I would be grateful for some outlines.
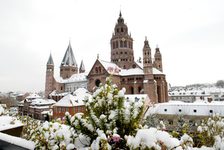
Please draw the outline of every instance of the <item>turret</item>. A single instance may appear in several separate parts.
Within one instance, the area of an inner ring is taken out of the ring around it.
[[[153,66],[159,70],[159,71],[163,72],[162,61],[162,56],[160,52],[158,45],[155,52]]]
[[[51,53],[47,62],[46,69],[46,74],[45,89],[45,98],[48,98],[49,94],[54,90],[54,81],[55,83],[54,76],[54,64],[53,59]]]
[[[145,37],[144,45],[143,50],[143,69],[145,74],[153,74],[152,67],[152,60],[151,53],[151,49],[148,42],[147,37]]]
[[[152,60],[151,53],[151,49],[148,42],[147,37],[146,37],[144,42],[143,53],[143,63],[144,79],[144,92],[146,95],[147,93],[149,97],[151,101],[151,102],[156,103],[158,103],[157,86],[157,84],[155,80],[154,80]]]
[[[71,45],[70,41],[69,40],[69,44],[64,56],[62,62],[61,61],[60,71],[60,75],[63,79],[70,78],[73,74],[77,74],[78,72],[78,66],[75,59]]]
[[[85,71],[85,67],[82,59],[79,69],[79,73],[84,73]]]

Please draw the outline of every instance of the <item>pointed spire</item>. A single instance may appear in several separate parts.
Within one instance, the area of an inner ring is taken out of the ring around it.
[[[148,44],[147,36],[145,36],[144,47],[149,47],[149,42]]]
[[[53,59],[51,54],[50,52],[49,60],[48,58],[47,65],[54,65]]]
[[[61,61],[61,66],[66,66],[64,65],[68,66],[72,66],[77,67],[77,63],[75,59],[71,45],[71,43],[69,39],[69,44],[64,56],[62,62]]]
[[[118,21],[117,19],[118,23],[124,23],[124,19],[123,19],[121,11],[120,10]]]
[[[81,73],[85,72],[85,67],[82,59],[79,70],[79,73]]]
[[[156,49],[156,53],[160,53],[160,50],[158,44],[157,43],[156,47],[155,51]]]

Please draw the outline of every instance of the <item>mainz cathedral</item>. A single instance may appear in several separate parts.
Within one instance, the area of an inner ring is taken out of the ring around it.
[[[126,90],[126,94],[146,94],[149,96],[151,103],[160,103],[168,101],[168,92],[166,78],[165,74],[163,74],[162,56],[158,47],[155,50],[154,59],[152,58],[150,45],[146,37],[142,49],[143,59],[136,62],[134,56],[133,43],[133,39],[128,32],[128,27],[124,21],[121,12],[120,13],[115,26],[110,42],[111,52],[111,60],[109,61],[102,60],[98,57],[90,70],[86,72],[83,61],[81,63],[79,67],[76,62],[70,42],[61,63],[60,70],[60,78],[55,79],[54,74],[54,65],[53,60],[51,54],[47,63],[45,93],[46,98],[52,98],[57,100],[63,96],[63,94],[75,92],[74,91],[79,88],[86,88],[89,92],[93,92],[102,82],[104,84],[107,77],[111,77],[113,83],[117,85],[120,89],[124,87]]]

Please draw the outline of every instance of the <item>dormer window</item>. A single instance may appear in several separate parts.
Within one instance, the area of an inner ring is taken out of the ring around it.
[[[164,109],[165,112],[167,112],[167,109]]]
[[[196,109],[193,110],[195,114],[197,111]]]
[[[179,109],[179,113],[180,112],[183,110]]]

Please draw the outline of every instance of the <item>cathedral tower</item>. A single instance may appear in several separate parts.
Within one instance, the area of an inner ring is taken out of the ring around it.
[[[69,40],[69,44],[64,56],[62,62],[61,61],[60,72],[60,76],[64,79],[70,78],[73,74],[77,74],[78,72],[78,66],[75,59],[72,48]]]
[[[54,64],[51,53],[50,55],[47,63],[46,74],[45,89],[45,98],[48,98],[48,96],[54,89],[54,81],[55,83],[54,76]]]
[[[114,29],[114,33],[112,35],[111,42],[110,40],[111,48],[111,62],[115,63],[116,64],[121,68],[126,69],[135,68],[136,66],[134,61],[133,46],[133,40],[130,34],[128,34],[128,28],[126,24],[125,24],[121,13],[120,11],[119,17],[117,20],[117,22]]]
[[[144,79],[144,93],[149,95],[150,100],[155,103],[158,103],[157,86],[156,81],[154,79],[153,73],[153,69],[151,53],[151,49],[148,42],[147,38],[145,38],[143,50],[143,63]]]
[[[162,56],[158,47],[158,45],[155,52],[153,66],[159,70],[159,71],[163,72],[162,61]]]

